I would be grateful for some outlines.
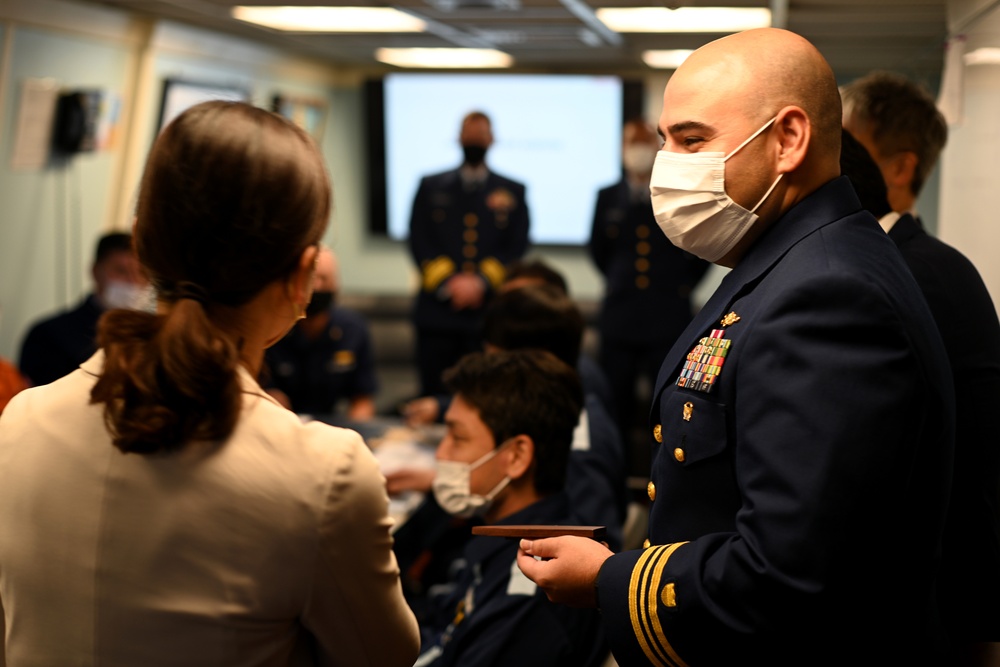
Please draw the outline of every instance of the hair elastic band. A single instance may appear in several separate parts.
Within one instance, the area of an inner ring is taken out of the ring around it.
[[[183,299],[193,300],[204,305],[209,302],[209,297],[207,291],[201,286],[191,282],[183,281],[176,284],[174,292],[178,300]]]

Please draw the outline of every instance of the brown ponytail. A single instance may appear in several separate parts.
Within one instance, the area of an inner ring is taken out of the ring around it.
[[[134,238],[137,254],[160,298],[173,305],[163,314],[109,310],[99,324],[98,343],[105,353],[104,371],[91,392],[91,403],[104,404],[105,420],[116,447],[124,452],[149,453],[175,451],[193,440],[216,441],[226,438],[236,426],[242,398],[238,373],[239,352],[212,320],[214,311],[245,304],[270,283],[291,273],[306,247],[319,241],[330,211],[330,186],[320,154],[311,139],[295,125],[274,114],[242,103],[206,102],[185,111],[162,132],[150,154],[140,189]]]

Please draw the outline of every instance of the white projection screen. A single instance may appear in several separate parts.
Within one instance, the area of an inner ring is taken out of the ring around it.
[[[456,168],[463,158],[458,138],[462,117],[471,110],[483,111],[492,119],[494,143],[486,158],[491,170],[526,184],[533,245],[578,245],[587,242],[597,190],[617,181],[621,177],[622,80],[615,76],[515,74],[425,74],[401,73],[387,75],[383,82],[386,215],[386,235],[397,240],[406,240],[412,201],[422,176]]]

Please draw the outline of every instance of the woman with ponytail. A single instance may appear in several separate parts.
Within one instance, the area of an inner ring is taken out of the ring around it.
[[[330,212],[331,188],[320,153],[306,133],[281,117],[239,102],[207,102],[188,109],[163,130],[152,148],[141,183],[134,228],[135,251],[159,297],[156,313],[110,310],[99,323],[98,352],[75,372],[49,385],[20,392],[0,417],[0,666],[130,665],[412,665],[419,646],[416,622],[403,598],[392,543],[385,482],[370,451],[356,432],[302,421],[272,400],[256,382],[266,348],[286,334],[310,301],[313,266]]]

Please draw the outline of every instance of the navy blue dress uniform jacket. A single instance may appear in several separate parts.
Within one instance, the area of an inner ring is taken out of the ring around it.
[[[945,350],[919,288],[889,238],[861,206],[848,180],[844,176],[822,186],[776,221],[728,275],[665,358],[655,388],[649,433],[652,446],[649,547],[609,557],[599,574],[598,599],[619,665],[724,665],[931,664],[944,649],[942,628],[934,606],[934,586],[951,477],[954,403]],[[694,378],[677,385],[689,353],[712,332],[729,348],[709,393]]]
[[[709,263],[674,246],[661,232],[654,218],[648,189],[644,189],[641,199],[634,201],[628,182],[624,180],[599,191],[588,249],[595,264],[605,278],[605,292],[598,321],[602,341],[613,340],[628,343],[671,342],[692,319],[691,292],[709,268]]]
[[[333,307],[330,311],[330,320],[318,339],[310,340],[297,326],[265,352],[265,362],[269,373],[263,386],[281,390],[287,395],[295,413],[317,415],[330,415],[343,409],[339,404],[360,396],[374,397],[378,389],[374,349],[368,323],[359,312],[341,307]]]
[[[484,183],[472,191],[465,190],[459,169],[423,177],[412,205],[408,244],[412,257],[421,274],[421,284],[415,308],[414,322],[417,328],[477,334],[483,309],[453,310],[449,300],[440,292],[447,279],[459,272],[478,274],[486,281],[489,295],[504,279],[506,265],[524,255],[529,245],[529,218],[524,185],[489,171]]]
[[[422,638],[421,655],[415,667],[600,667],[609,653],[597,610],[573,608],[550,602],[540,589],[522,574],[516,563],[518,539],[481,536],[473,536],[464,549],[464,560],[449,592],[435,602],[436,617],[421,629]],[[502,520],[496,524],[568,524],[566,498],[561,493],[543,499]]]
[[[976,267],[962,253],[926,233],[918,220],[907,214],[899,218],[889,231],[889,238],[896,244],[924,294],[945,344],[953,374],[956,400],[956,437],[953,492],[945,531],[941,593],[944,616],[954,639],[961,642],[1000,641],[1000,441],[994,415],[1000,403],[1000,324],[992,299]]]

